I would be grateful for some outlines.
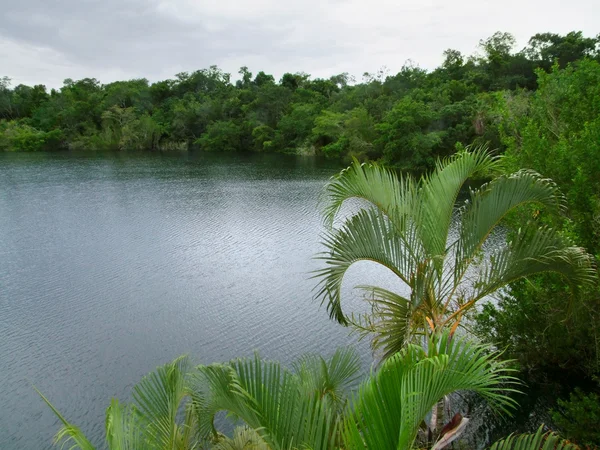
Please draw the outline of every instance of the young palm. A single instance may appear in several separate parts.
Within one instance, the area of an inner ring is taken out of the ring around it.
[[[506,394],[517,383],[506,363],[499,360],[489,346],[454,337],[447,331],[429,336],[427,349],[417,345],[409,345],[389,359],[365,380],[350,401],[343,392],[356,381],[359,367],[357,354],[350,350],[338,350],[330,360],[315,356],[301,357],[289,371],[276,362],[264,361],[258,357],[235,360],[229,363],[190,368],[185,359],[178,359],[147,376],[134,390],[134,403],[124,407],[114,399],[107,411],[106,431],[108,448],[112,450],[155,449],[167,450],[204,448],[262,450],[273,449],[389,449],[408,450],[415,447],[421,425],[433,406],[443,397],[457,391],[469,391],[481,394],[498,412],[509,412],[516,402]],[[494,449],[539,450],[543,442],[558,444],[556,435],[543,435],[540,430],[536,435],[509,438],[496,444]],[[77,427],[70,423],[44,398],[64,424],[56,438],[71,447],[89,450],[94,448]],[[434,450],[441,450],[460,435],[469,421],[458,416],[458,420],[451,422],[435,438]],[[214,427],[214,417],[218,411],[225,411],[246,424],[236,429],[232,438],[225,437]]]
[[[506,362],[500,362],[489,346],[474,343],[465,339],[452,338],[448,330],[439,335],[429,336],[428,350],[416,345],[410,345],[389,359],[374,373],[370,375],[350,401],[346,399],[343,388],[353,384],[358,370],[358,360],[355,353],[347,350],[336,353],[329,361],[316,356],[303,357],[289,370],[282,368],[280,364],[255,358],[235,360],[227,364],[201,366],[197,384],[204,390],[203,418],[207,421],[201,425],[202,431],[217,435],[213,422],[215,414],[220,411],[226,411],[256,431],[271,449],[305,449],[322,450],[339,448],[354,449],[394,449],[407,450],[412,448],[422,424],[432,407],[443,397],[457,391],[468,391],[479,393],[499,412],[508,412],[516,403],[507,394],[517,384]],[[439,439],[438,450],[459,436],[469,420],[463,419],[453,426],[447,427]]]
[[[300,448],[323,449],[336,448],[338,440],[337,427],[347,403],[346,396],[349,387],[353,385],[359,375],[360,364],[358,354],[351,348],[337,350],[331,358],[325,359],[316,355],[305,355],[292,364],[292,370],[284,368],[279,362],[262,360],[258,357],[237,359],[225,364],[215,364],[198,367],[198,373],[195,379],[195,388],[199,395],[200,434],[208,439],[219,435],[214,424],[214,416],[222,410],[241,420],[248,426],[256,431],[271,449],[293,449]]]
[[[187,450],[210,447],[227,449],[240,448],[260,450],[286,448],[298,448],[307,443],[313,448],[334,448],[336,425],[346,405],[346,393],[358,378],[360,366],[357,352],[349,348],[337,350],[329,360],[316,355],[304,355],[293,364],[293,370],[284,369],[279,363],[261,360],[257,354],[254,358],[238,359],[226,364],[191,367],[186,357],[181,357],[149,374],[134,388],[133,403],[124,405],[113,399],[106,413],[105,427],[107,447],[111,450]],[[94,446],[79,428],[72,424],[40,393],[41,396],[63,424],[54,440],[75,449],[93,450]],[[249,428],[237,428],[233,438],[227,438],[214,427],[214,416],[222,409],[243,420]]]
[[[352,325],[363,331],[375,333],[373,344],[383,350],[385,357],[390,357],[419,335],[448,326],[458,326],[462,317],[476,302],[515,280],[540,272],[557,272],[574,286],[593,282],[595,275],[591,256],[551,228],[538,225],[532,221],[518,231],[502,246],[491,251],[488,257],[482,257],[482,249],[491,234],[507,214],[522,205],[535,204],[557,211],[563,209],[563,200],[555,184],[532,171],[522,170],[507,176],[497,176],[479,188],[469,192],[468,199],[457,204],[459,193],[468,179],[478,174],[497,175],[501,168],[501,158],[493,156],[483,148],[478,148],[439,162],[434,172],[417,180],[410,176],[403,176],[374,164],[360,164],[356,162],[331,180],[326,187],[324,218],[330,228],[322,240],[327,250],[318,256],[327,265],[314,276],[320,279],[316,295],[327,307],[330,317],[345,325]],[[341,302],[341,290],[344,274],[357,261],[373,261],[392,271],[411,290],[408,297],[379,287],[363,286],[373,307],[373,314],[356,316],[343,313]],[[333,223],[343,203],[350,198],[362,199],[371,204],[344,220],[340,228],[333,228]]]
[[[189,389],[187,381],[191,365],[186,357],[180,357],[170,363],[160,367],[145,377],[134,387],[132,404],[124,405],[114,398],[106,412],[105,431],[108,450],[180,450],[197,448],[198,439],[196,415],[193,407],[195,402],[191,401],[193,392]],[[63,425],[55,437],[56,442],[62,442],[63,447],[91,450],[95,448],[80,429],[67,421],[49,401],[38,391],[40,395],[57,416]]]
[[[378,371],[363,383],[347,410],[342,427],[344,447],[354,449],[389,449],[408,450],[413,448],[424,420],[433,407],[445,396],[458,391],[469,391],[477,393],[487,400],[492,408],[502,413],[508,413],[517,403],[506,394],[518,384],[506,362],[501,362],[490,346],[474,343],[464,338],[453,338],[448,330],[440,334],[428,336],[427,349],[419,345],[409,344],[384,362]],[[462,433],[469,419],[457,416],[457,420],[451,422],[435,437],[437,441],[432,448],[437,449],[444,448]]]

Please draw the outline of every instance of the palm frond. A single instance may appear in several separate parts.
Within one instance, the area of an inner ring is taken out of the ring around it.
[[[596,275],[593,258],[582,248],[574,246],[568,239],[560,235],[553,229],[546,227],[539,227],[534,224],[529,224],[519,230],[505,246],[492,252],[489,260],[485,263],[475,287],[476,293],[473,297],[477,299],[490,294],[509,283],[530,275],[545,272],[553,272],[562,275],[566,281],[574,287],[581,285],[590,285],[596,282]]]
[[[251,428],[243,426],[236,427],[232,438],[222,437],[216,444],[211,447],[214,450],[269,450],[268,446],[256,431]]]
[[[390,270],[405,283],[409,283],[409,274],[414,273],[420,257],[420,249],[417,241],[407,242],[407,236],[398,235],[393,224],[381,213],[375,210],[362,210],[353,217],[341,228],[330,232],[326,234],[323,241],[326,251],[315,257],[324,261],[327,267],[315,272],[315,277],[320,279],[317,289],[316,297],[321,299],[322,303],[327,303],[327,309],[331,318],[342,324],[348,323],[341,306],[341,289],[343,278],[350,266],[359,261],[370,261],[378,263]]]
[[[133,396],[139,418],[144,424],[144,432],[146,436],[146,442],[151,442],[158,447],[168,449],[177,448],[185,431],[186,423],[178,424],[177,415],[184,401],[189,394],[186,379],[190,370],[189,362],[187,356],[182,356],[170,363],[158,368],[153,372],[145,376],[133,389]]]
[[[268,445],[274,449],[300,448],[325,449],[331,447],[336,437],[337,414],[331,406],[318,395],[307,395],[300,377],[285,369],[278,362],[262,361],[257,354],[254,358],[243,358],[232,361],[227,365],[220,364],[198,367],[202,377],[201,383],[207,387],[207,395],[202,406],[205,420],[201,427],[206,432],[215,432],[213,423],[216,412],[226,411],[242,420],[250,427],[256,430]]]
[[[110,406],[107,408],[105,424],[107,446],[111,450],[135,450],[156,448],[153,442],[145,442],[143,438],[144,425],[140,418],[136,409],[133,405],[122,405],[117,399],[113,399]]]
[[[362,164],[356,160],[346,169],[342,170],[339,174],[331,178],[325,188],[321,202],[323,206],[323,215],[326,225],[331,227],[335,218],[343,203],[348,199],[355,198],[366,200],[375,206],[384,214],[390,216],[398,207],[406,205],[408,201],[407,195],[415,190],[409,187],[414,184],[412,179],[397,176],[395,172],[375,164]]]
[[[345,405],[347,391],[358,379],[360,368],[360,359],[356,350],[349,347],[337,349],[330,359],[325,359],[318,355],[308,354],[304,355],[294,362],[292,366],[296,375],[298,376],[305,395],[312,396],[316,395],[325,401],[329,399],[333,408],[339,413]]]
[[[375,334],[372,341],[373,348],[383,351],[382,357],[385,359],[402,350],[405,345],[413,341],[414,337],[421,334],[415,329],[423,317],[420,317],[410,300],[389,290],[374,286],[356,286],[366,292],[366,298],[372,305],[372,314],[364,318],[357,326]]]
[[[508,176],[498,177],[476,190],[471,192],[471,197],[461,212],[460,219],[459,239],[456,246],[454,282],[459,283],[461,278],[492,232],[505,216],[519,206],[530,204],[536,204],[547,207],[552,210],[557,211],[562,208],[564,201],[555,183],[548,179],[543,178],[535,172],[523,170]]]
[[[420,425],[428,413],[439,400],[452,392],[466,390],[480,393],[494,409],[508,414],[516,403],[505,393],[515,389],[516,380],[505,362],[497,361],[497,355],[489,346],[473,343],[464,339],[451,338],[448,331],[439,336],[431,337],[427,351],[420,346],[410,345],[384,362],[380,370],[362,385],[349,410],[344,421],[343,432],[346,445],[350,448],[388,448],[407,449],[412,447]]]
[[[575,445],[562,439],[553,432],[543,433],[543,424],[537,431],[536,433],[530,434],[512,435],[493,444],[490,448],[490,450],[575,450],[580,448]]]
[[[490,173],[499,168],[500,157],[493,157],[485,147],[477,147],[469,151],[461,152],[445,160],[438,161],[436,168],[432,173],[423,177],[419,183],[420,191],[419,196],[420,212],[419,217],[415,217],[420,236],[427,253],[431,257],[446,255],[446,247],[452,216],[460,190],[466,181],[474,175],[482,173]],[[437,260],[438,270],[441,270],[441,261]]]
[[[64,416],[58,411],[42,393],[34,386],[34,388],[41,398],[47,404],[57,417],[61,421],[63,425],[56,435],[55,440],[56,443],[62,443],[62,448],[70,444],[70,449],[94,450],[94,447],[80,429],[66,420]]]

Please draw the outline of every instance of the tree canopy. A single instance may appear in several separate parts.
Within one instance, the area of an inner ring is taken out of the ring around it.
[[[436,158],[453,154],[458,144],[491,142],[492,147],[504,146],[494,123],[489,120],[495,110],[489,96],[501,92],[535,91],[542,72],[566,68],[583,60],[599,59],[598,37],[586,37],[580,31],[566,34],[540,33],[534,35],[524,49],[515,52],[515,38],[507,33],[498,32],[480,42],[480,54],[467,56],[454,49],[444,51],[442,64],[434,70],[426,71],[409,62],[395,75],[383,68],[372,74],[366,72],[361,83],[345,73],[315,79],[305,73],[285,73],[279,80],[260,70],[255,76],[246,65],[240,68],[237,81],[216,66],[177,74],[175,78],[151,83],[144,78],[103,84],[92,77],[79,80],[66,79],[62,88],[49,91],[43,86],[13,86],[6,76],[0,82],[0,150],[25,151],[67,149],[110,150],[162,150],[196,148],[208,151],[272,151],[305,154],[322,154],[330,158],[382,160],[386,165],[413,170],[432,169]]]

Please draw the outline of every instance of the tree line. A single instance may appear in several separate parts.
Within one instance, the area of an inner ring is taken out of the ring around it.
[[[144,149],[151,150],[187,149],[196,148],[207,151],[270,151],[305,154],[321,154],[333,158],[381,159],[386,165],[407,169],[431,168],[436,158],[454,154],[457,143],[490,142],[493,148],[503,145],[496,119],[498,104],[497,93],[533,92],[537,89],[539,74],[563,69],[580,59],[599,59],[598,38],[585,37],[580,31],[561,35],[548,33],[536,34],[522,51],[515,51],[515,38],[509,34],[499,32],[480,42],[480,55],[465,56],[452,48],[444,52],[441,66],[429,72],[409,63],[393,76],[384,68],[375,73],[365,73],[360,83],[346,73],[314,80],[306,73],[286,73],[279,81],[262,71],[253,75],[246,66],[240,69],[237,82],[216,66],[188,73],[179,73],[172,79],[150,83],[145,78],[102,84],[97,79],[65,80],[63,88],[47,90],[43,85],[12,87],[6,76],[0,83],[0,149],[18,151],[67,149],[108,150]]]

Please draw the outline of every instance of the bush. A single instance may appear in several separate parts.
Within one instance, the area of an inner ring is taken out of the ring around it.
[[[560,429],[562,434],[567,438],[576,442],[581,445],[595,447],[600,446],[600,429],[598,426],[600,423],[600,395],[593,393],[586,393],[577,387],[570,395],[569,400],[558,400],[558,407],[552,411],[552,416],[555,423]]]
[[[61,130],[54,130],[47,132],[41,131],[21,121],[9,121],[11,122],[2,121],[0,128],[1,133],[0,138],[0,149],[5,151],[28,152],[54,150],[61,146],[63,138],[63,134]]]

